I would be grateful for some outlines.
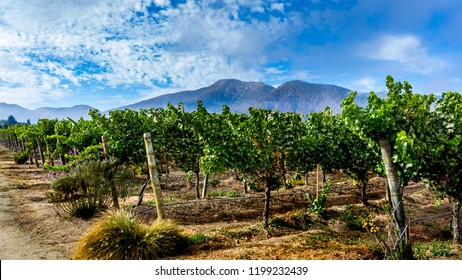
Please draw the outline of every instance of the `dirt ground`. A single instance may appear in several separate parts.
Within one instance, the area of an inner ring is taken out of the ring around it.
[[[13,161],[11,153],[3,148],[0,149],[0,260],[38,260],[43,259],[50,260],[69,259],[70,254],[79,238],[90,225],[90,221],[78,219],[69,219],[58,216],[52,204],[46,202],[45,193],[50,187],[50,182],[46,177],[46,173],[42,168],[26,165],[16,165]]]
[[[315,177],[310,177],[308,188],[302,185],[288,190],[274,191],[271,209],[272,226],[267,230],[261,226],[262,199],[263,193],[256,190],[244,195],[240,183],[228,174],[214,176],[208,191],[209,198],[199,203],[186,202],[194,199],[194,191],[181,172],[173,172],[168,176],[162,176],[164,200],[169,204],[166,208],[167,218],[175,220],[189,236],[195,236],[202,240],[174,259],[348,259],[352,260],[367,259],[383,259],[381,248],[373,235],[363,230],[352,227],[349,221],[353,214],[366,215],[375,221],[385,236],[388,220],[382,209],[386,203],[384,196],[384,179],[378,177],[370,179],[368,193],[372,206],[364,207],[358,204],[357,190],[352,187],[352,182],[340,174],[331,175],[334,185],[328,199],[326,214],[322,217],[313,214],[308,217],[309,224],[304,228],[278,226],[277,221],[289,221],[304,211],[308,204],[303,192],[315,192]],[[0,259],[50,260],[69,259],[79,238],[87,231],[93,221],[67,217],[58,211],[46,198],[46,192],[50,191],[50,179],[46,171],[33,165],[16,165],[13,161],[11,152],[0,146],[0,235]],[[444,199],[439,207],[435,206],[435,197],[421,182],[405,188],[404,196],[408,220],[426,219],[410,224],[412,242],[423,248],[421,254],[430,259],[462,259],[461,247],[450,242],[450,216],[433,217],[450,212],[451,204]],[[136,193],[122,204],[137,213],[138,217],[147,223],[155,219],[155,212],[150,206],[152,191],[145,195],[143,206],[134,209],[137,199]],[[430,245],[437,241],[449,248],[451,253],[436,255]]]

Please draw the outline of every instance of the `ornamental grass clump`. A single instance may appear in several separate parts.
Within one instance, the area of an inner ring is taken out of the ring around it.
[[[187,244],[177,225],[170,221],[157,221],[150,227],[146,226],[128,213],[124,211],[118,211],[107,216],[99,220],[79,242],[71,259],[92,260],[125,260],[158,259],[162,257],[173,255],[184,249]]]

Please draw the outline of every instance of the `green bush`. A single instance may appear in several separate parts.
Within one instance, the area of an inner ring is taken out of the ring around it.
[[[30,151],[24,151],[22,152],[21,152],[13,154],[13,159],[16,164],[22,164],[26,163],[29,158],[30,153],[28,152]]]
[[[68,201],[78,197],[78,196],[86,193],[86,189],[85,184],[82,177],[79,173],[72,173],[67,175],[58,177],[56,180],[52,181],[51,185],[53,192],[48,194],[48,196],[52,202],[57,202]]]
[[[150,227],[145,226],[139,221],[128,213],[123,211],[119,211],[101,219],[84,235],[78,243],[72,259],[91,260],[144,260],[155,259],[176,254],[185,248],[187,244],[186,239],[181,233],[177,225],[170,221],[157,221]]]
[[[107,209],[112,205],[118,207],[118,199],[127,197],[133,185],[134,171],[111,161],[97,161],[90,161],[84,162],[78,165],[66,175],[58,177],[52,184],[52,191],[47,195],[51,202],[56,202],[59,209],[72,216],[88,218],[97,213]]]

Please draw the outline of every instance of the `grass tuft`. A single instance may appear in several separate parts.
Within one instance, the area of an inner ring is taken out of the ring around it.
[[[98,220],[88,233],[84,235],[77,245],[76,249],[71,259],[92,260],[126,260],[157,259],[167,256],[176,254],[186,246],[186,242],[177,225],[170,221],[157,221],[150,227],[145,226],[138,220],[125,211],[118,211]]]

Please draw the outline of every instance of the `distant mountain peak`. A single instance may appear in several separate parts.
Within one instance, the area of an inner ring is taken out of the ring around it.
[[[310,83],[300,80],[289,81],[276,88],[260,82],[246,82],[235,79],[220,79],[211,85],[194,90],[190,90],[157,97],[120,108],[143,109],[158,107],[165,107],[169,103],[176,105],[181,101],[187,111],[194,111],[197,107],[197,101],[200,99],[209,112],[221,112],[222,106],[225,105],[229,106],[232,111],[237,112],[246,113],[249,107],[259,108],[276,109],[280,111],[291,111],[305,114],[311,112],[324,110],[326,106],[331,107],[334,112],[339,113],[341,100],[347,96],[350,90],[334,85],[318,84]]]

